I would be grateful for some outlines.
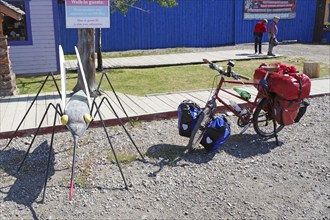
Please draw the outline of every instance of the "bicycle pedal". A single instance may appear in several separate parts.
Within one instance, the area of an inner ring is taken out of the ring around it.
[[[239,134],[243,134],[249,127],[251,124],[252,123],[249,123],[245,125]]]

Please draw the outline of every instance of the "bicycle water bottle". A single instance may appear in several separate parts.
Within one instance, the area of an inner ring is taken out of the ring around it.
[[[238,104],[236,102],[229,100],[230,105],[234,108],[234,110],[238,112],[239,113],[243,112],[242,111],[242,110]]]
[[[243,99],[248,100],[251,98],[251,94],[248,92],[243,90],[237,89],[239,88],[234,88],[234,92],[235,90]]]

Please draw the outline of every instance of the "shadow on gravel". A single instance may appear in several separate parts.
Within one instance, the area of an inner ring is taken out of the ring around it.
[[[281,137],[279,134],[279,146],[276,143],[276,142],[275,138],[268,138],[270,139],[262,138],[256,134],[237,134],[231,136],[226,140],[225,144],[218,149],[218,151],[223,151],[229,154],[238,158],[247,158],[252,157],[257,155],[270,153],[273,149],[280,146],[284,143],[282,142],[281,141]]]
[[[186,146],[173,145],[169,144],[160,144],[152,146],[147,150],[147,156],[158,160],[158,162],[152,164],[160,167],[157,171],[150,173],[149,176],[156,176],[162,170],[164,166],[184,166],[189,165],[184,163],[178,163],[184,161],[188,161],[192,163],[200,164],[207,163],[212,160],[216,153],[223,151],[229,154],[238,158],[247,158],[262,154],[266,154],[271,152],[274,148],[278,147],[275,138],[262,138],[258,135],[254,134],[238,134],[230,136],[225,143],[221,146],[214,152],[208,152],[203,149],[197,149],[192,152],[187,152]],[[281,141],[279,135],[279,147],[283,144]]]
[[[207,163],[212,160],[213,156],[214,158],[215,153],[208,153],[203,149],[198,149],[191,153],[187,152],[187,150],[186,146],[173,145],[169,144],[160,144],[152,146],[147,150],[147,155],[149,158],[153,158],[159,160],[159,162],[153,164],[159,167],[159,170],[156,171],[148,175],[151,176],[155,176],[162,170],[164,166],[185,166],[189,164],[182,163],[178,164],[178,162],[185,161],[189,161],[189,162],[198,164]]]
[[[12,201],[18,204],[24,205],[29,208],[31,212],[34,219],[38,219],[32,205],[36,200],[39,196],[43,189],[44,185],[49,152],[50,147],[46,140],[36,148],[29,154],[19,172],[18,169],[23,159],[26,152],[25,151],[17,150],[12,148],[8,150],[2,151],[0,153],[0,169],[9,175],[16,179],[13,185],[4,186],[0,188],[0,192],[7,195],[4,199],[4,201]],[[55,173],[54,168],[54,153],[52,149],[50,161],[50,166],[48,176],[49,179]],[[0,185],[4,185],[4,180],[1,180],[2,184]],[[7,187],[9,189],[7,192]],[[36,201],[39,203],[40,201]]]

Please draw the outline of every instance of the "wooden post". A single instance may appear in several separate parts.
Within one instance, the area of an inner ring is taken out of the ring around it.
[[[316,12],[315,17],[314,32],[313,41],[316,42],[321,42],[322,38],[323,28],[324,18],[326,5],[326,1],[324,0],[317,0],[316,3]]]
[[[96,29],[98,30],[97,46],[97,70],[99,71],[103,71],[103,67],[102,54],[101,37],[101,28]]]
[[[0,11],[0,36],[3,36],[3,24],[2,26],[3,20],[3,15]]]
[[[320,76],[320,64],[318,63],[304,63],[303,69],[303,73],[310,77],[311,78],[319,78]]]

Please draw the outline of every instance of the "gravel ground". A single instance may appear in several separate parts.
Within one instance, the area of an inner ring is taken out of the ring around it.
[[[21,171],[17,172],[18,165],[27,149],[32,136],[15,139],[9,148],[0,153],[0,187],[1,191],[0,210],[0,219],[167,219],[330,219],[330,205],[329,135],[330,131],[329,116],[330,96],[309,99],[310,105],[306,114],[299,123],[286,127],[279,134],[280,146],[276,145],[274,139],[261,139],[251,127],[241,136],[234,117],[227,117],[231,123],[232,134],[216,153],[206,153],[202,148],[193,153],[186,153],[185,149],[188,139],[178,135],[177,119],[137,123],[135,127],[126,126],[136,144],[145,157],[145,161],[138,160],[128,163],[122,163],[122,168],[130,190],[124,190],[124,184],[117,166],[110,157],[111,149],[101,128],[89,129],[84,137],[80,139],[77,151],[76,174],[76,185],[73,202],[69,202],[69,178],[71,170],[72,142],[69,132],[57,133],[51,159],[48,185],[44,203],[40,204],[51,135],[38,136]],[[121,127],[115,126],[108,129],[114,149],[120,157],[126,154],[141,158]],[[8,140],[1,139],[0,146],[4,146]]]
[[[124,161],[126,155],[139,159],[121,165],[129,190],[124,189],[125,184],[113,159],[112,152],[104,132],[101,128],[89,129],[79,142],[77,153],[74,201],[69,202],[69,184],[71,169],[73,146],[71,135],[67,132],[57,133],[51,154],[50,168],[45,200],[41,203],[51,135],[37,136],[26,161],[18,173],[18,168],[33,136],[16,138],[6,150],[0,152],[0,219],[179,219],[330,219],[330,185],[329,142],[330,124],[329,118],[330,96],[309,99],[310,105],[305,116],[301,119],[300,123],[285,127],[279,135],[280,146],[276,146],[274,139],[265,140],[256,135],[252,127],[242,135],[238,134],[240,130],[236,125],[235,117],[226,117],[231,123],[232,134],[216,153],[206,153],[202,148],[193,153],[186,153],[185,149],[188,139],[178,135],[177,119],[147,122],[137,122],[135,127],[126,126],[138,148],[146,158],[144,162],[132,143],[122,128],[118,126],[108,128],[112,144],[118,156]],[[273,52],[294,57],[304,57],[312,61],[319,61],[329,64],[330,54],[329,45],[286,44],[277,46]],[[218,48],[208,48],[208,50],[253,49],[253,45],[245,44]],[[1,150],[9,140],[0,139]],[[191,51],[207,50],[205,48],[190,48]]]

